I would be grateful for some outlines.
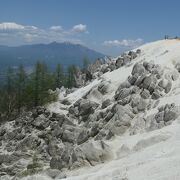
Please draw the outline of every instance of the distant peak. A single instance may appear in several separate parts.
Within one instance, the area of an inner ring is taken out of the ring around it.
[[[62,43],[67,44],[74,44],[69,41],[65,41]]]
[[[50,43],[50,45],[54,45],[59,44],[58,42],[54,41]]]
[[[57,45],[61,44],[68,45],[78,45],[70,42],[71,41],[67,41],[61,42],[54,41],[48,44],[51,45]]]

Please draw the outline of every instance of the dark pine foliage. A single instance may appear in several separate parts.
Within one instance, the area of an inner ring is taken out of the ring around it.
[[[57,88],[61,88],[62,86],[70,88],[74,87],[75,83],[74,75],[76,67],[73,65],[69,66],[66,73],[64,71],[62,65],[58,64],[55,72],[49,71],[47,65],[41,62],[37,62],[34,67],[32,74],[27,74],[23,66],[21,64],[16,71],[9,67],[7,71],[5,80],[4,84],[0,86],[0,121],[10,120],[15,118],[20,114],[22,110],[28,110],[33,108],[37,106],[41,106],[53,101],[57,100],[57,95],[55,91],[50,93],[50,90],[54,90]]]

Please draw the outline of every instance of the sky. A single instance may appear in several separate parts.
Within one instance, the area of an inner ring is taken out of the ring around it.
[[[62,42],[66,41],[84,45],[90,48],[112,56],[118,55],[123,51],[131,49],[148,42],[162,39],[166,34],[170,36],[180,36],[180,25],[179,21],[180,15],[180,0],[0,0],[0,45],[16,46],[25,44],[48,43],[55,41]]]

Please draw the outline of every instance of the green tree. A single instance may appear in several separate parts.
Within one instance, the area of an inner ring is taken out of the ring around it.
[[[75,85],[75,75],[76,69],[75,65],[71,65],[68,67],[67,80],[67,87],[70,88],[74,87]]]
[[[4,89],[5,93],[4,91],[3,105],[2,103],[3,107],[2,108],[4,113],[5,113],[6,118],[9,119],[12,113],[15,108],[16,104],[16,92],[15,87],[16,89],[15,82],[15,76],[16,78],[14,70],[10,67],[9,67],[6,74],[6,79]]]
[[[56,68],[55,75],[55,88],[61,88],[64,84],[64,80],[65,76],[64,78],[63,66],[60,64],[58,64]]]
[[[89,59],[86,57],[84,57],[83,62],[83,70],[85,70],[89,67],[88,66],[90,63]]]
[[[37,106],[42,105],[48,102],[51,98],[51,96],[48,90],[53,88],[54,83],[53,79],[53,75],[52,74],[48,72],[48,68],[47,68],[46,64],[38,62],[37,63],[35,67],[34,78],[33,77],[34,87],[33,93],[34,99],[34,106]]]
[[[17,104],[18,112],[20,113],[21,108],[25,103],[25,92],[26,86],[25,88],[26,84],[26,73],[24,69],[23,65],[20,65],[18,69],[17,76]]]
[[[41,75],[41,63],[39,62],[37,62],[35,66],[34,82],[34,94],[33,92],[34,98],[34,106],[38,106],[39,104],[40,98],[39,95],[40,97],[40,92],[41,86],[40,88],[40,83],[41,79],[40,81]]]

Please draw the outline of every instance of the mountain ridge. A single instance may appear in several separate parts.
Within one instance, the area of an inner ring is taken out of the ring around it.
[[[17,65],[22,64],[25,66],[32,66],[38,60],[44,61],[47,65],[49,65],[51,69],[54,69],[57,64],[59,63],[65,66],[65,67],[73,64],[78,66],[82,66],[82,63],[84,58],[88,58],[90,62],[94,62],[97,58],[103,58],[105,55],[101,53],[84,46],[85,45],[78,44],[74,44],[69,42],[65,42],[59,43],[55,41],[47,44],[40,43],[40,44],[25,45],[17,46],[8,46],[0,45],[0,55],[1,63],[0,61],[1,69],[9,66],[19,66]]]

